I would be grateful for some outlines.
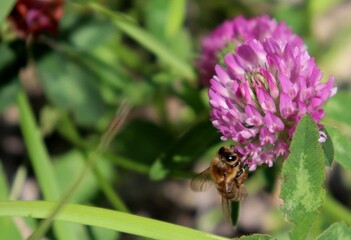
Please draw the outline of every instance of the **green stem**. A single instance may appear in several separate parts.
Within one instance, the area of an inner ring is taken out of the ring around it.
[[[351,225],[351,213],[349,210],[336,200],[334,198],[327,194],[324,206],[322,209],[322,211],[328,215],[329,215],[329,217],[336,221],[343,221],[349,225]]]
[[[148,174],[150,169],[147,165],[137,162],[131,160],[120,156],[115,156],[117,155],[107,153],[105,155],[107,159],[118,166],[131,171],[136,172],[143,174]]]
[[[105,155],[107,159],[118,166],[127,170],[139,173],[148,175],[150,170],[150,168],[148,165],[128,159],[123,157],[110,154],[105,154]],[[169,175],[170,177],[178,179],[190,179],[195,176],[194,173],[187,172],[174,170]]]
[[[101,173],[97,166],[93,166],[92,169],[94,176],[106,197],[113,206],[116,209],[121,211],[128,212],[128,210],[126,206],[121,199],[116,193],[113,188]],[[83,140],[81,138],[78,131],[66,112],[64,112],[61,119],[61,123],[59,129],[60,133],[68,140],[74,145],[83,151],[87,156],[89,155],[85,149],[87,148],[82,144]]]
[[[55,220],[65,221],[98,227],[150,238],[155,239],[169,240],[190,239],[213,240],[229,240],[226,238],[177,225],[160,221],[126,213],[100,208],[93,207],[74,204],[67,204],[55,218]],[[58,203],[42,201],[15,201],[7,202],[0,202],[0,217],[8,216],[11,217],[17,216],[35,218],[45,218],[50,211]]]
[[[22,90],[18,93],[17,100],[17,104],[19,109],[20,121],[20,126],[22,133],[27,149],[29,156],[30,161],[33,168],[41,190],[43,194],[44,199],[51,201],[55,201],[59,199],[61,194],[58,184],[56,180],[53,168],[39,129],[35,121],[34,115],[31,108],[25,92]],[[63,240],[70,239],[75,239],[76,236],[69,226],[59,223],[55,223],[53,227],[56,237]]]
[[[99,183],[99,185],[105,195],[110,202],[116,210],[119,210],[125,212],[129,212],[129,210],[123,201],[106,179],[103,176],[97,165],[95,165],[92,169],[95,177]]]
[[[103,193],[115,209],[121,211],[128,212],[128,209],[120,197],[115,191],[111,185],[102,174],[97,165],[94,165],[92,168],[93,175],[99,184]],[[89,154],[87,148],[82,143],[83,141],[76,128],[67,114],[66,112],[61,119],[62,124],[59,130],[62,135],[74,145],[82,151],[88,158]]]
[[[166,87],[161,85],[158,90],[156,96],[155,103],[156,101],[156,108],[158,109],[158,113],[160,117],[162,125],[163,126],[167,129],[170,129],[171,124],[170,124],[168,116],[169,116],[168,111],[167,104],[167,100]]]
[[[58,131],[69,141],[76,146],[77,146],[80,148],[84,148],[84,142],[81,137],[78,131],[68,115],[67,111],[62,111],[62,112],[58,127]]]

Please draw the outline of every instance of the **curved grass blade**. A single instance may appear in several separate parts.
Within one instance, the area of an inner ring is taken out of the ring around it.
[[[170,240],[189,239],[216,240],[229,240],[226,238],[199,231],[181,226],[126,213],[101,208],[72,204],[67,204],[55,218],[55,220],[66,221],[87,225],[95,226],[149,238],[156,239]],[[39,201],[14,201],[10,202],[0,202],[0,216],[18,216],[36,218],[45,218],[51,210],[56,204],[55,202]]]
[[[59,188],[47,151],[39,130],[37,126],[25,92],[23,90],[18,93],[17,102],[20,114],[20,126],[31,162],[33,167],[42,192],[45,199],[53,201],[59,199],[61,194]],[[75,239],[76,237],[69,225],[60,223],[55,223],[53,227],[54,227],[54,231],[58,239]]]
[[[191,80],[195,80],[195,74],[190,64],[188,64],[177,58],[175,54],[170,51],[168,47],[146,31],[138,26],[134,23],[125,19],[126,18],[120,15],[123,15],[105,8],[99,4],[93,3],[89,3],[88,6],[97,12],[101,13],[112,20],[116,27],[120,29],[126,34],[161,59],[166,63],[172,67],[177,70],[185,77]]]

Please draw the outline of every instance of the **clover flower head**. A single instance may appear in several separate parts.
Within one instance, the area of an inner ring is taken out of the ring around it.
[[[263,40],[267,38],[284,39],[294,46],[298,46],[305,48],[304,44],[301,38],[295,34],[293,34],[291,29],[286,26],[284,22],[279,23],[275,20],[266,15],[263,16],[247,19],[242,16],[235,17],[231,20],[226,21],[213,30],[210,34],[203,38],[202,45],[202,52],[200,56],[197,60],[197,66],[199,70],[202,85],[208,86],[210,80],[215,73],[214,68],[216,64],[221,61],[226,53],[234,51],[235,47],[244,42],[251,39]]]
[[[30,35],[36,37],[40,34],[44,32],[48,32],[52,34],[57,33],[58,23],[61,18],[63,14],[63,6],[64,0],[18,0],[14,8],[10,14],[9,19],[15,29],[18,33],[20,37],[25,38]]]
[[[321,107],[327,99],[335,94],[337,89],[333,87],[334,78],[330,76],[326,83],[321,82],[322,73],[304,47],[300,47],[285,40],[270,38],[262,40],[248,40],[237,47],[234,53],[228,53],[224,59],[226,67],[216,65],[215,69],[216,73],[210,82],[209,95],[211,108],[211,119],[213,124],[222,135],[221,140],[232,139],[240,144],[235,148],[243,155],[244,160],[249,166],[249,170],[253,171],[258,166],[266,164],[271,167],[274,161],[279,157],[285,158],[289,153],[289,144],[297,124],[305,113],[309,113],[321,131],[322,127],[319,123],[325,114]],[[326,135],[321,133],[320,142],[325,141]]]

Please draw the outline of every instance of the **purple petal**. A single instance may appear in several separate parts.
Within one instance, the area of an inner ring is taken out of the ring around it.
[[[277,116],[270,112],[266,112],[266,114],[264,118],[264,122],[269,132],[274,133],[279,132],[283,130],[284,130],[284,125],[283,123]]]
[[[259,136],[260,141],[261,145],[272,144],[274,144],[276,140],[276,139],[275,135],[269,132],[266,128],[262,128]]]
[[[249,104],[245,106],[245,113],[247,114],[247,118],[245,122],[247,124],[250,126],[261,126],[263,123],[261,114],[259,112],[253,105]]]
[[[256,88],[257,95],[259,103],[261,107],[264,112],[276,112],[276,107],[274,101],[271,97],[263,87],[259,88]]]
[[[280,95],[280,106],[279,104],[280,112],[281,116],[285,119],[286,119],[296,112],[297,108],[296,103],[295,104],[292,100],[286,93],[282,92]]]

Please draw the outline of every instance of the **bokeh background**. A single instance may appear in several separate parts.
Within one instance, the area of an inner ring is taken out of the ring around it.
[[[251,233],[274,233],[286,237],[287,226],[279,208],[279,163],[272,168],[261,168],[251,175],[246,185],[249,192],[248,198],[241,203],[238,223],[235,228],[223,219],[220,197],[214,189],[204,193],[190,192],[189,181],[195,173],[204,170],[209,164],[220,146],[232,144],[220,141],[218,133],[209,120],[209,107],[206,87],[201,86],[195,61],[200,55],[201,38],[225,20],[240,15],[248,17],[267,14],[279,21],[283,21],[306,41],[310,54],[314,56],[325,77],[333,74],[340,92],[327,103],[325,123],[334,124],[350,138],[351,134],[351,116],[347,106],[351,100],[351,2],[346,0],[304,1],[245,0],[241,1],[179,0],[136,0],[131,1],[101,0],[97,1],[67,1],[57,34],[44,34],[30,41],[19,37],[6,19],[0,25],[0,162],[13,199],[40,200],[42,196],[20,129],[17,95],[22,87],[29,98],[54,168],[55,175],[62,191],[67,190],[84,166],[84,161],[90,150],[98,146],[100,138],[121,105],[128,103],[130,111],[123,125],[108,150],[97,163],[96,170],[87,175],[70,201],[107,208],[118,208],[107,195],[100,178],[123,200],[129,212],[225,236],[238,236]],[[351,211],[351,172],[334,162],[333,167],[327,169],[328,176],[326,184],[327,190],[340,205]],[[83,239],[138,239],[134,236],[77,225]],[[333,222],[339,220],[337,210],[326,206],[321,212],[316,229],[325,229]],[[29,233],[34,223],[18,221],[18,225],[23,233]],[[350,160],[350,153],[345,153],[344,157]]]

